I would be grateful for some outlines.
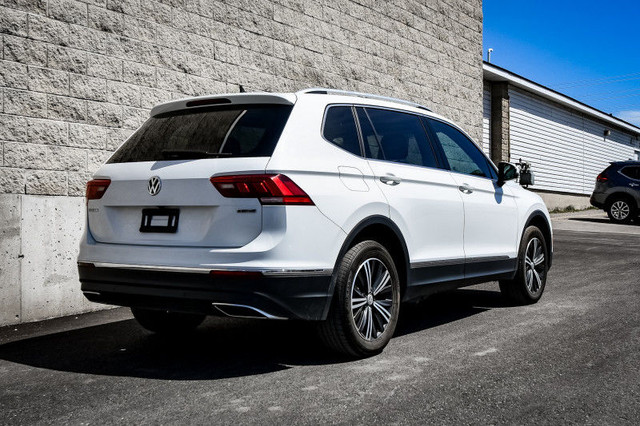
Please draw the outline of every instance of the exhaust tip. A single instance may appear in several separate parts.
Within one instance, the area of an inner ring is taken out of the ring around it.
[[[272,315],[260,309],[247,305],[224,303],[212,303],[213,307],[226,316],[236,318],[269,319],[287,319],[273,315]]]

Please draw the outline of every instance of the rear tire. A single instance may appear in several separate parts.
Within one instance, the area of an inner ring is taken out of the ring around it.
[[[192,314],[171,312],[162,310],[155,310],[140,308],[135,308],[131,307],[131,312],[139,324],[144,328],[150,331],[160,334],[177,334],[192,330],[198,327],[205,319],[205,315]]]
[[[518,256],[518,268],[514,280],[503,280],[499,281],[500,290],[503,295],[510,303],[514,304],[523,305],[536,303],[540,299],[545,288],[548,268],[548,254],[546,241],[541,231],[536,226],[530,226],[525,229],[523,234]]]
[[[613,199],[608,203],[606,211],[610,220],[614,223],[622,224],[626,224],[630,223],[632,219],[636,217],[637,210],[635,204],[626,197],[618,197]]]
[[[400,305],[400,283],[395,263],[387,250],[377,242],[369,240],[360,243],[351,248],[340,261],[338,268],[334,273],[335,288],[331,306],[327,319],[319,324],[319,333],[325,344],[335,351],[355,357],[365,357],[380,353],[388,343],[394,333],[398,318]]]

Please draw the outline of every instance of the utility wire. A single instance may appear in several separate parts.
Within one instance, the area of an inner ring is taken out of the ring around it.
[[[554,86],[560,88],[573,87],[586,86],[603,84],[640,79],[640,72],[636,72],[638,73],[633,73],[614,76],[592,79],[577,80],[576,81],[557,84]]]

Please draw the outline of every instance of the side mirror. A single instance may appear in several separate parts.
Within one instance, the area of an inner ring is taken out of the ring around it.
[[[503,186],[506,181],[512,180],[518,178],[518,172],[516,166],[510,163],[504,162],[500,162],[498,165],[498,183],[497,181],[498,186]]]

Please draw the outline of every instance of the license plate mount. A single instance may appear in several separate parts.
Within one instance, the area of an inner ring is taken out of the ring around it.
[[[142,210],[142,217],[140,229],[140,232],[151,233],[176,233],[178,228],[179,214],[179,209],[171,208],[150,208]]]

